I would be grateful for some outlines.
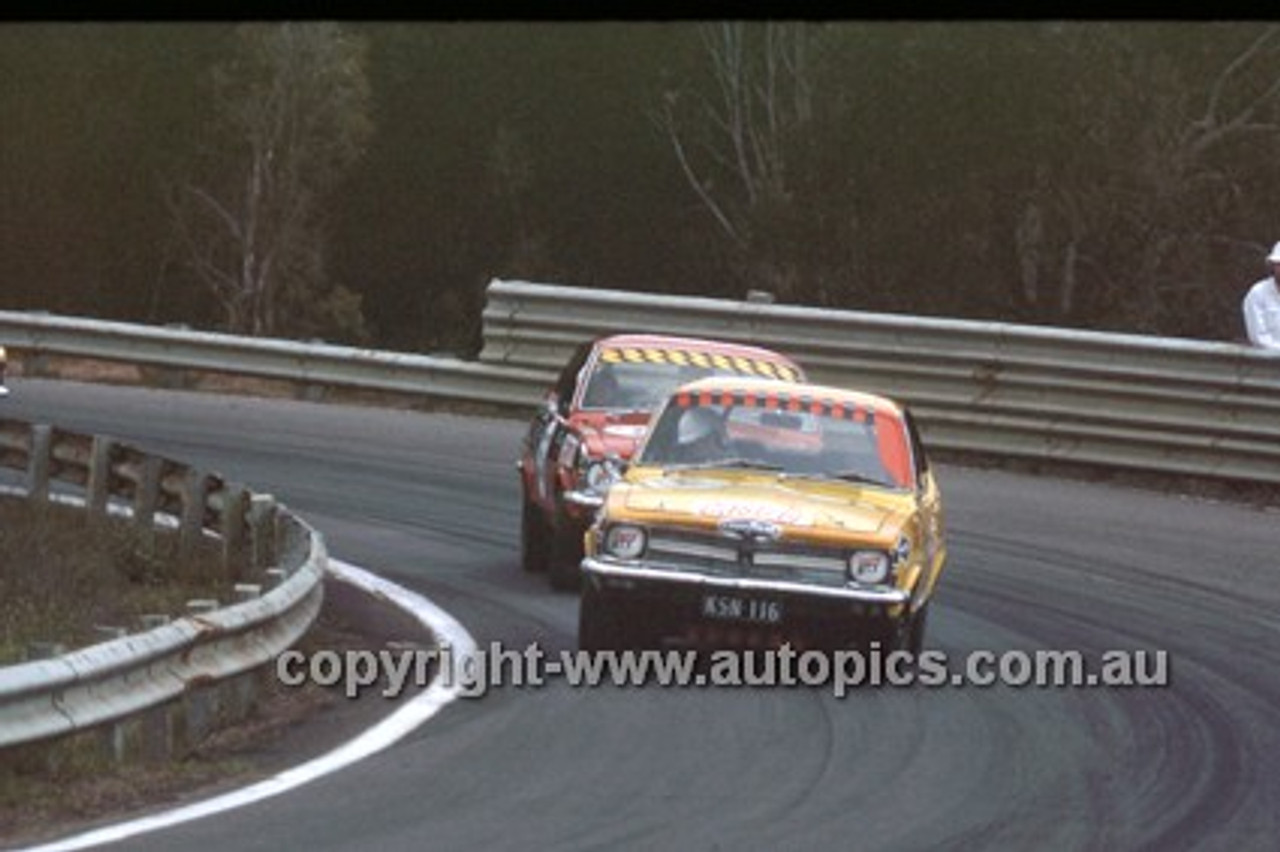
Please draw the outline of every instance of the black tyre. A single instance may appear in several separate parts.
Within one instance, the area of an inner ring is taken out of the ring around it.
[[[926,603],[911,618],[903,639],[903,649],[909,651],[914,657],[918,657],[923,650],[930,604]]]
[[[577,609],[577,645],[580,651],[604,651],[613,650],[617,640],[609,626],[609,618],[603,601],[589,590],[584,590]]]
[[[580,564],[583,558],[583,531],[579,525],[562,514],[557,517],[557,523],[550,533],[550,550],[547,562],[549,581],[553,589],[564,591],[577,591],[581,584],[581,571]]]
[[[548,564],[548,533],[539,507],[526,497],[522,500],[521,527],[521,563],[523,570],[534,573],[545,571]]]
[[[588,582],[583,588],[579,606],[578,645],[580,650],[593,652],[604,651],[620,652],[634,649],[635,636],[624,616],[626,611],[611,601]]]

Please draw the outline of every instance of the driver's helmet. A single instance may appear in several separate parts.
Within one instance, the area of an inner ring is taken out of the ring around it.
[[[677,444],[684,446],[692,444],[717,433],[721,424],[721,418],[719,413],[712,409],[704,407],[696,407],[686,410],[683,414],[677,428]]]

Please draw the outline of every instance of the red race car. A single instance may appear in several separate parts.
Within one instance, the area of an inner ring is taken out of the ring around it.
[[[584,535],[609,484],[617,477],[645,433],[651,415],[675,387],[709,375],[739,375],[795,381],[806,380],[802,368],[786,356],[764,348],[719,341],[645,334],[624,334],[599,338],[581,345],[566,364],[528,429],[518,466],[522,487],[521,538],[523,569],[533,572],[546,571],[554,589],[575,589],[579,584]]]

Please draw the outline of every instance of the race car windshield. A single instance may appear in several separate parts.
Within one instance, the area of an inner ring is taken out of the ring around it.
[[[819,400],[713,393],[707,394],[681,394],[664,409],[638,459],[638,463],[672,469],[755,469],[777,471],[780,475],[835,480],[900,489],[910,489],[914,483],[909,445],[904,424],[893,412]]]
[[[676,387],[705,377],[717,375],[763,375],[790,379],[796,374],[787,366],[762,360],[709,355],[705,353],[648,349],[620,350],[604,350],[591,375],[581,401],[581,408],[588,410],[635,410],[650,411],[657,408]]]

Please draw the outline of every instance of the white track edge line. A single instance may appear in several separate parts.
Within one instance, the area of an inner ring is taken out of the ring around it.
[[[65,852],[118,841],[234,809],[284,793],[350,765],[391,745],[416,729],[459,696],[460,684],[442,685],[438,677],[428,688],[372,727],[326,754],[243,788],[174,809],[103,827],[26,849],[26,852]],[[472,656],[478,652],[474,639],[456,619],[425,597],[349,563],[330,558],[328,568],[332,577],[392,603],[407,612],[432,631],[440,645],[448,644],[459,658]]]

